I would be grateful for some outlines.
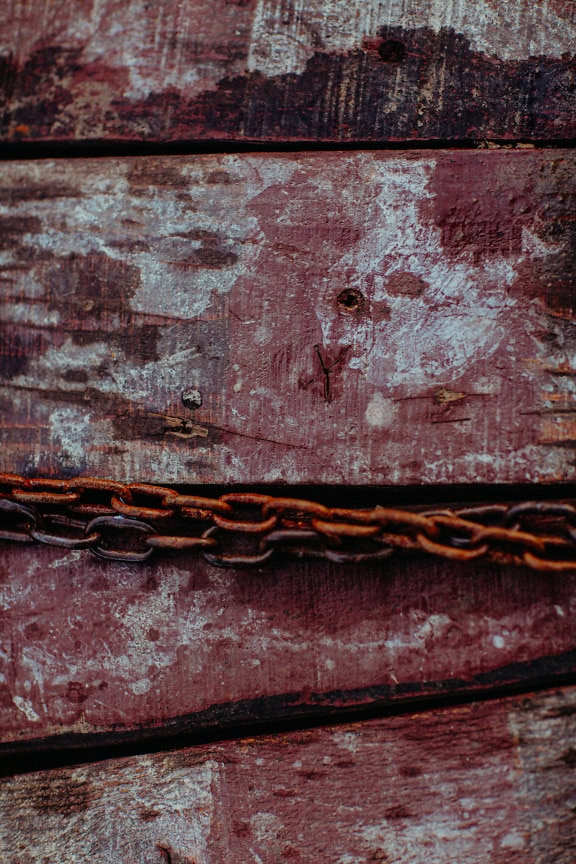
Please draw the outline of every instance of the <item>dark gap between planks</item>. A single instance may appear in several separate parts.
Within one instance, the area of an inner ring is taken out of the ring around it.
[[[0,142],[0,161],[100,157],[128,158],[141,156],[193,156],[214,154],[316,152],[389,151],[503,149],[568,149],[576,147],[576,139],[538,140],[519,139],[439,140],[415,140],[389,141],[319,142],[315,140],[288,141],[284,142],[253,140],[240,141],[216,139],[166,142],[151,142],[127,140],[102,141],[98,140]]]
[[[377,506],[390,507],[431,508],[440,505],[457,509],[466,509],[469,505],[512,504],[528,501],[563,501],[576,499],[576,483],[474,484],[433,484],[397,486],[378,485],[333,485],[291,484],[274,483],[195,484],[163,483],[160,479],[156,485],[176,490],[181,494],[216,498],[231,492],[249,492],[283,498],[295,498],[313,501],[332,507],[371,509]],[[71,479],[76,479],[76,475],[71,475]]]
[[[154,728],[141,727],[130,731],[63,735],[0,745],[0,778],[116,759],[171,751],[248,737],[284,734],[315,728],[330,727],[387,717],[418,714],[522,695],[530,696],[537,693],[576,685],[576,671],[563,672],[568,657],[562,656],[546,658],[526,664],[534,673],[529,679],[501,685],[495,684],[479,690],[468,687],[454,692],[398,699],[393,702],[341,707],[326,710],[326,705],[301,705],[294,703],[291,717],[288,711],[280,719],[275,713],[275,704],[282,696],[250,701],[263,703],[262,715],[268,706],[271,715],[253,719],[236,719],[235,714],[242,712],[242,702],[232,706],[228,717],[217,717],[220,706],[214,706],[215,720],[202,728],[191,728],[195,715],[179,717]],[[481,677],[495,680],[502,670]]]

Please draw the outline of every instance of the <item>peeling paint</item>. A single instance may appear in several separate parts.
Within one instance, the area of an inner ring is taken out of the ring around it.
[[[0,826],[0,851],[10,853],[16,842],[20,853],[32,864],[61,864],[63,835],[66,839],[66,854],[76,860],[89,860],[96,855],[105,864],[124,859],[148,864],[226,861],[331,861],[349,864],[392,861],[402,864],[442,863],[498,864],[512,860],[570,860],[574,839],[569,829],[572,776],[563,761],[574,735],[574,691],[569,689],[358,723],[232,740],[190,748],[4,779],[0,792],[5,817]],[[343,740],[355,742],[352,750],[341,745]]]

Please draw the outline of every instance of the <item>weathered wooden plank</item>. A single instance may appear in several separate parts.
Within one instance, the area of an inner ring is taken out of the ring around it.
[[[505,4],[487,0],[300,0],[195,0],[194,4],[165,0],[151,4],[139,0],[57,3],[47,0],[7,0],[0,39],[0,81],[6,105],[0,130],[3,140],[138,140],[161,141],[210,139],[362,141],[483,138],[568,139],[576,133],[575,66],[576,21],[573,0],[509,0]]]
[[[268,569],[223,571],[195,558],[162,559],[137,567],[104,562],[85,553],[43,548],[28,550],[8,545],[2,553],[0,665],[0,739],[8,743],[56,736],[42,747],[93,745],[95,733],[131,733],[131,739],[157,728],[159,734],[316,714],[459,692],[485,692],[504,686],[527,686],[575,673],[576,573],[556,577],[515,568],[420,560],[343,567],[320,561],[279,563]]]
[[[1,782],[0,848],[11,864],[59,864],[63,861],[136,862],[140,864],[231,862],[325,861],[418,864],[453,862],[472,864],[572,864],[576,856],[575,781],[576,693],[575,689],[416,715],[223,743],[216,745],[17,777]]]
[[[575,342],[575,156],[572,151],[518,151],[261,155],[26,162],[2,165],[0,190],[2,358],[2,469],[37,475],[92,474],[147,482],[263,482],[379,484],[567,481],[574,478]]]

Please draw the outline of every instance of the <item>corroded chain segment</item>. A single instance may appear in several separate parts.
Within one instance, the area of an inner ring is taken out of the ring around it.
[[[127,562],[145,561],[157,550],[199,550],[210,564],[226,567],[258,566],[281,554],[299,558],[320,558],[339,563],[383,560],[395,554],[423,553],[459,561],[484,559],[504,564],[522,564],[541,571],[556,572],[576,570],[576,506],[570,501],[542,501],[448,509],[370,507],[365,509],[331,507],[311,500],[237,491],[214,498],[183,494],[171,488],[139,483],[126,484],[94,478],[76,478],[68,480],[29,479],[13,474],[0,474],[0,540],[51,545],[73,550],[87,549],[102,558]]]

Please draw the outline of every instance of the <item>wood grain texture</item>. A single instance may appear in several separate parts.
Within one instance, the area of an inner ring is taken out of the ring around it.
[[[576,133],[575,59],[576,23],[573,0],[432,0],[197,0],[193,2],[130,0],[82,0],[73,4],[51,0],[5,0],[0,41],[0,84],[5,102],[0,129],[3,140],[134,140],[165,141],[199,139],[365,141],[443,139],[477,140],[483,138],[568,139]]]
[[[572,864],[576,856],[575,777],[576,693],[574,689],[423,714],[228,742],[217,745],[18,777],[1,782],[0,848],[9,864],[63,864],[96,860],[101,864],[136,862],[140,864],[196,864],[252,862],[275,864],[282,861],[399,864]]]
[[[520,569],[419,559],[368,566],[299,561],[256,570],[222,571],[196,558],[163,559],[141,566],[112,564],[80,552],[7,546],[2,554],[0,661],[0,737],[3,743],[44,739],[43,748],[93,745],[95,733],[130,733],[131,740],[156,728],[159,734],[231,727],[239,723],[343,712],[342,710],[466,692],[483,693],[508,685],[525,687],[575,673],[576,574],[555,577]]]
[[[573,151],[521,151],[252,155],[4,163],[0,172],[1,384],[1,468],[34,475],[95,475],[152,482],[409,484],[568,481],[575,477],[575,157]]]

